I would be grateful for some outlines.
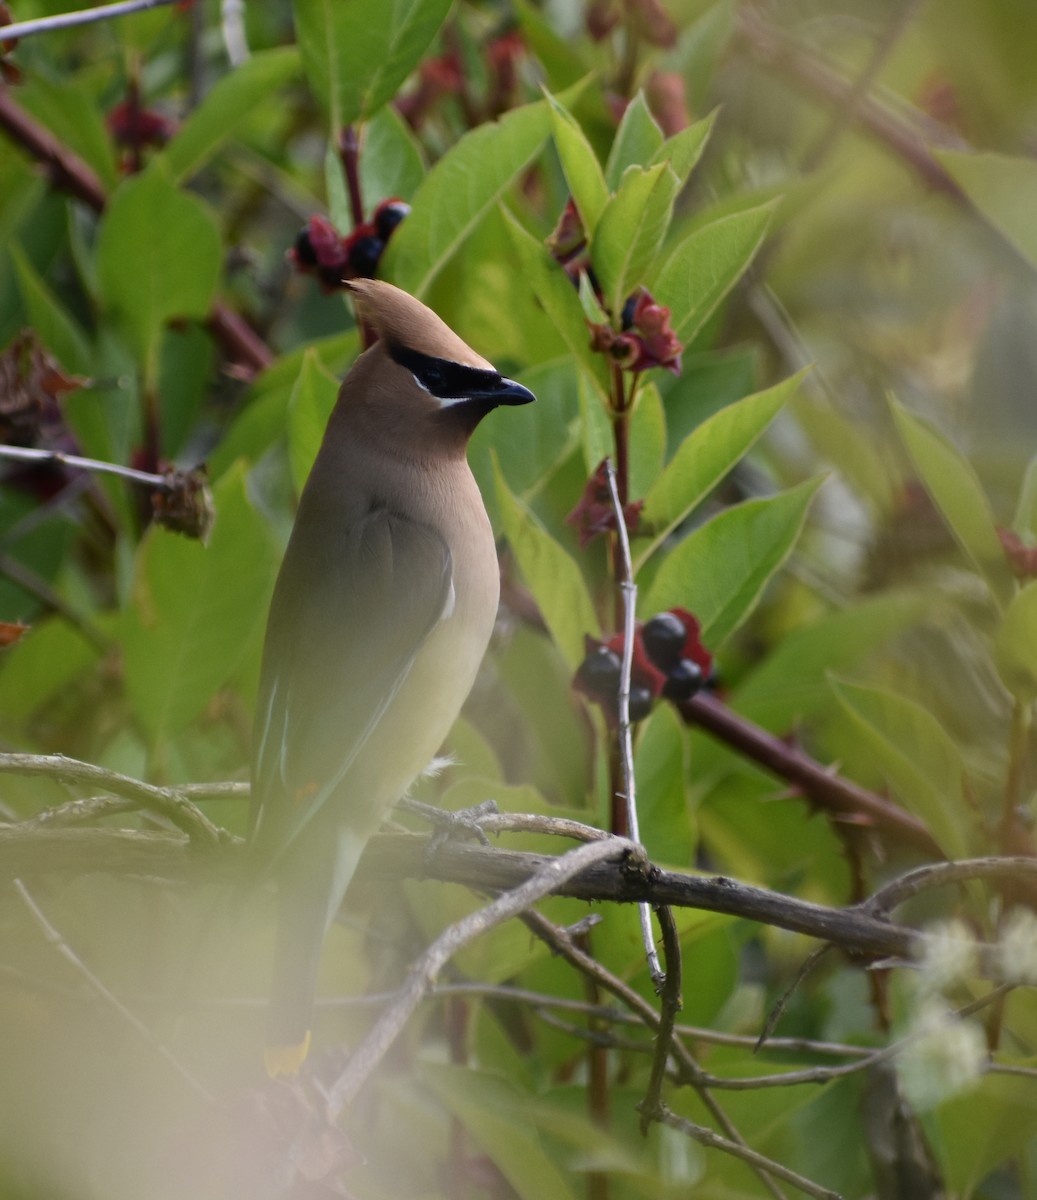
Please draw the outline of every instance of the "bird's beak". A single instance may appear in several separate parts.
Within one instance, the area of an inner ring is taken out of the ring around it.
[[[537,399],[532,392],[522,385],[510,379],[502,377],[499,385],[487,399],[492,399],[499,405],[520,405],[533,402]]]

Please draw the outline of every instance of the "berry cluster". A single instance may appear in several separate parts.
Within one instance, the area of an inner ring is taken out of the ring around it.
[[[632,721],[639,721],[648,715],[657,697],[662,697],[677,704],[689,699],[711,679],[713,658],[700,642],[700,624],[692,614],[681,608],[674,608],[636,626],[633,651],[628,713]],[[574,687],[600,706],[610,724],[615,725],[618,718],[618,696],[625,636],[618,634],[604,642],[590,637],[585,638],[586,654],[574,677]]]
[[[314,216],[297,236],[294,246],[289,252],[289,258],[299,272],[315,274],[326,291],[340,290],[349,279],[374,277],[387,242],[397,227],[410,212],[410,206],[400,199],[390,198],[380,203],[369,221],[362,222],[349,235],[341,237],[332,222],[321,216]]]
[[[679,375],[681,368],[681,354],[683,347],[670,325],[670,308],[657,304],[647,289],[641,288],[627,299],[621,318],[621,332],[617,333],[609,323],[591,324],[591,347],[596,351],[607,354],[624,370],[639,372],[655,367],[661,367]]]

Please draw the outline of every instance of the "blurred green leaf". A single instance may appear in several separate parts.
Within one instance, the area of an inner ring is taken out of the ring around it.
[[[147,170],[125,181],[114,194],[101,222],[97,252],[99,282],[105,300],[129,334],[139,361],[154,370],[158,340],[163,324],[173,317],[204,318],[210,309],[221,267],[222,249],[216,222],[202,201],[174,188],[157,159]]]
[[[263,100],[271,99],[275,92],[300,72],[299,50],[292,46],[258,52],[215,83],[202,101],[191,113],[164,152],[172,182],[180,183],[197,173]]]
[[[395,197],[409,201],[420,185],[425,175],[425,165],[420,144],[396,109],[390,105],[382,108],[364,125],[359,162],[359,171],[362,193],[370,211],[381,201]]]
[[[974,468],[949,440],[928,423],[911,413],[892,398],[890,404],[897,427],[909,451],[922,482],[966,555],[986,580],[996,601],[1003,606],[1009,599],[1013,587],[1003,549],[997,535],[992,509]]]
[[[1017,592],[1006,608],[995,636],[994,647],[995,663],[1005,685],[1021,702],[1031,704],[1037,697],[1037,583],[1030,583]]]
[[[634,546],[635,566],[640,567],[688,515],[721,481],[748,452],[799,387],[805,373],[801,372],[772,387],[727,406],[704,422],[687,437],[663,472],[646,495],[642,521],[650,531],[647,546],[638,539]]]
[[[790,555],[804,526],[809,506],[823,479],[813,479],[769,498],[747,501],[722,512],[686,537],[666,556],[639,607],[648,616],[679,605],[694,613],[702,625],[702,641],[714,653],[751,613],[771,577]]]
[[[80,677],[101,658],[101,651],[62,617],[50,617],[36,620],[26,635],[16,644],[4,650],[0,659],[0,709],[10,721],[23,721],[33,715],[38,708],[66,688],[71,688]]]
[[[1022,537],[1034,537],[1037,533],[1037,456],[1027,464],[1011,528]]]
[[[720,218],[694,231],[674,249],[651,286],[656,301],[671,308],[671,323],[675,333],[686,344],[692,342],[704,323],[746,270],[765,239],[775,206],[774,201],[761,206]]]
[[[565,39],[558,34],[538,8],[528,0],[512,0],[512,5],[521,27],[523,39],[535,55],[546,74],[549,89],[555,93],[573,85],[587,76],[591,68],[585,60],[579,42]]]
[[[464,135],[427,174],[413,197],[413,211],[392,236],[384,261],[384,274],[413,295],[422,295],[480,218],[501,198],[510,184],[546,143],[550,126],[547,104],[542,101],[509,112],[498,121],[482,125]]]
[[[635,751],[635,776],[637,784],[637,803],[641,838],[653,862],[683,868],[693,865],[695,841],[689,809],[686,784],[689,762],[686,733],[672,706],[659,703],[642,727]]]
[[[292,477],[297,493],[301,493],[323,439],[325,430],[339,392],[339,380],[324,368],[315,350],[309,347],[304,356],[300,371],[288,403],[288,423],[289,455]]]
[[[546,1153],[526,1110],[530,1098],[510,1081],[472,1068],[424,1063],[419,1073],[420,1078],[431,1087],[448,1109],[461,1123],[479,1148],[497,1167],[521,1200],[575,1200],[561,1170]]]
[[[1033,1147],[1037,1131],[1037,1119],[1031,1079],[987,1073],[964,1093],[941,1104],[927,1123],[935,1135],[934,1141],[946,1166],[946,1185],[956,1195],[979,1198],[985,1190],[983,1183],[999,1165],[1020,1157]],[[1032,1059],[1019,1064],[1033,1070]]]
[[[557,98],[549,95],[548,100],[552,133],[570,191],[588,237],[593,237],[599,219],[609,198],[605,177],[594,150],[576,119]]]
[[[830,677],[835,696],[874,755],[878,766],[902,804],[924,822],[949,859],[967,858],[971,849],[968,831],[972,824],[962,795],[966,772],[958,746],[930,712],[910,699],[885,690]]]
[[[613,314],[621,314],[626,299],[637,286],[645,282],[668,229],[677,189],[677,178],[664,162],[650,168],[630,167],[624,174],[618,190],[604,205],[591,240],[592,261],[599,277],[607,306]]]
[[[19,102],[39,119],[59,141],[79,155],[97,175],[104,190],[109,191],[115,188],[119,178],[114,142],[105,126],[104,115],[94,94],[78,79],[67,75],[60,79],[49,79],[43,72],[33,71],[25,87],[19,89]]]
[[[200,716],[217,691],[230,679],[248,650],[250,639],[260,637],[277,563],[269,528],[246,496],[244,470],[229,471],[214,487],[216,521],[208,546],[153,525],[139,546],[135,566],[130,607],[124,615],[123,640],[126,686],[134,713],[152,743],[158,745]]]
[[[633,166],[646,166],[656,161],[654,157],[664,143],[663,133],[652,116],[644,97],[640,89],[626,107],[613,141],[605,171],[606,184],[611,191],[616,191],[627,168]]]
[[[598,619],[578,565],[541,525],[532,513],[513,496],[498,466],[496,470],[496,491],[505,535],[525,580],[532,591],[550,632],[572,670],[584,657],[584,634],[595,636],[599,633]]]
[[[1037,164],[1029,157],[1015,157],[993,152],[938,150],[935,155],[962,188],[976,207],[1033,266],[1037,269],[1037,230],[1034,226],[1031,198],[1037,191]]]
[[[417,64],[441,26],[452,0],[384,0],[376,15],[363,0],[297,0],[293,7],[297,37],[305,77],[330,113],[332,130],[337,133],[342,127],[373,115],[389,100]]]
[[[17,274],[19,288],[28,317],[42,343],[58,360],[66,371],[85,375],[90,372],[92,355],[85,335],[41,277],[37,273],[18,245],[14,243],[10,250]]]

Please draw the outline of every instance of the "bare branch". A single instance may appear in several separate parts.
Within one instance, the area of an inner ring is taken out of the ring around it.
[[[27,776],[46,776],[67,784],[82,785],[101,789],[135,802],[137,807],[151,809],[163,815],[193,840],[213,846],[219,845],[225,836],[179,789],[157,787],[95,765],[60,755],[37,756],[29,754],[8,753],[0,755],[0,774],[15,774]]]
[[[327,1091],[327,1107],[333,1118],[349,1104],[392,1044],[419,1003],[432,986],[440,970],[464,945],[506,920],[523,912],[539,899],[557,890],[560,885],[594,863],[620,855],[629,861],[633,857],[643,857],[643,850],[625,839],[613,838],[608,841],[586,843],[547,863],[526,881],[450,927],[434,941],[412,966],[396,1000],[378,1021],[351,1058],[346,1068]]]
[[[682,960],[680,942],[670,907],[662,906],[657,914],[662,932],[666,966],[661,993],[662,1004],[650,1077],[642,1107],[641,1134],[647,1135],[651,1119],[650,1114],[657,1110],[661,1102],[661,1091],[673,1042],[676,1016],[682,1007]]]

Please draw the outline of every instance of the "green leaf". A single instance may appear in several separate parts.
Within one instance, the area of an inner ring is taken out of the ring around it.
[[[685,439],[664,471],[646,495],[642,521],[652,531],[647,545],[635,544],[636,566],[641,566],[668,536],[750,450],[802,382],[803,371],[776,385],[725,407],[704,422]]]
[[[1037,191],[1037,164],[1029,157],[1013,157],[993,152],[960,151],[936,151],[936,156],[966,193],[975,206],[1019,251],[1033,266],[1037,268],[1037,230],[1034,225],[1031,198]]]
[[[19,101],[49,129],[63,145],[77,154],[93,169],[106,191],[114,189],[119,179],[118,169],[113,141],[104,123],[101,107],[92,91],[66,72],[58,79],[50,80],[39,70],[33,70],[27,86],[19,89]]]
[[[208,546],[153,525],[138,547],[129,609],[124,614],[123,636],[125,681],[133,711],[153,744],[178,732],[200,715],[217,691],[228,682],[243,661],[253,639],[259,637],[276,568],[276,556],[266,521],[256,512],[246,494],[244,472],[241,466],[227,473],[214,488],[216,520]]]
[[[329,112],[333,130],[373,115],[391,98],[422,57],[449,11],[451,0],[383,0],[376,14],[364,0],[296,0],[294,7],[296,33],[305,76]]]
[[[423,1063],[419,1075],[435,1092],[485,1155],[493,1162],[521,1200],[576,1200],[559,1167],[547,1154],[528,1115],[529,1095],[520,1091],[512,1081],[468,1067]]]
[[[684,186],[692,171],[699,161],[711,135],[716,116],[715,112],[677,133],[664,142],[649,161],[649,165],[665,162],[676,176],[680,187]]]
[[[204,318],[211,306],[221,266],[222,250],[217,224],[209,210],[200,200],[173,187],[158,159],[147,170],[125,181],[116,191],[102,219],[97,248],[98,277],[104,299],[122,323],[141,362],[153,368],[159,336],[164,323],[173,317]]]
[[[891,398],[890,402],[895,422],[924,485],[966,555],[986,580],[996,601],[1003,606],[1010,597],[1013,587],[1003,549],[997,535],[992,509],[977,475],[969,462],[943,434]]]
[[[994,649],[995,664],[1007,688],[1023,703],[1030,704],[1037,698],[1037,583],[1030,583],[1019,591],[1007,606],[995,636]]]
[[[801,533],[811,501],[823,479],[814,479],[765,499],[750,500],[718,514],[679,543],[663,561],[640,607],[649,615],[680,605],[694,613],[702,624],[702,641],[712,651],[716,651],[750,614],[771,577],[788,558]]]
[[[509,213],[506,219],[513,244],[521,265],[523,275],[572,354],[593,383],[601,402],[607,402],[610,392],[608,369],[603,357],[590,349],[590,335],[578,293],[560,265],[553,259],[542,242],[526,231]]]
[[[549,630],[570,668],[574,670],[584,657],[584,634],[595,636],[599,633],[598,619],[578,564],[551,536],[524,505],[513,496],[500,470],[496,467],[496,491],[504,531],[526,583],[532,591]]]
[[[553,96],[548,96],[552,132],[567,183],[588,237],[593,236],[598,220],[609,198],[609,193],[602,170],[595,153],[580,125],[564,105]]]
[[[773,202],[717,219],[697,229],[678,245],[662,268],[651,289],[657,302],[672,309],[671,323],[675,333],[686,345],[693,341],[705,322],[748,267],[763,242],[775,208]]]
[[[831,677],[831,686],[841,706],[851,718],[899,800],[925,823],[942,850],[951,859],[967,857],[969,848],[965,831],[971,823],[963,798],[965,767],[956,743],[929,711],[910,699],[875,687],[861,685]]]
[[[643,92],[639,90],[627,106],[612,144],[605,172],[606,184],[612,192],[618,188],[623,175],[627,168],[633,166],[644,166],[660,160],[653,158],[665,143],[663,133],[649,111]]]
[[[1037,457],[1033,457],[1027,465],[1011,527],[1015,532],[1024,537],[1037,535]]]
[[[413,197],[411,214],[397,229],[387,247],[385,275],[414,295],[422,295],[479,220],[499,201],[510,184],[543,147],[549,134],[549,118],[546,103],[541,101],[509,112],[497,122],[483,124],[467,133],[430,171]]]
[[[768,729],[784,730],[830,706],[829,672],[853,670],[877,649],[934,612],[934,598],[919,589],[887,591],[813,620],[785,635],[759,667],[735,689],[731,702],[737,710]]]
[[[635,776],[637,784],[637,804],[641,837],[651,859],[658,863],[684,867],[693,862],[695,841],[687,802],[688,754],[686,734],[673,708],[668,705],[657,705],[639,735],[635,756]]]
[[[102,652],[62,617],[50,617],[34,622],[27,634],[18,642],[5,650],[0,658],[0,707],[9,721],[20,721],[31,717],[40,706],[64,691],[74,689],[79,678],[99,661]]]
[[[536,57],[546,74],[549,89],[555,93],[575,84],[589,74],[591,68],[581,51],[579,40],[566,40],[557,34],[539,10],[528,0],[512,0],[512,6],[520,24],[524,41]]]
[[[182,182],[198,172],[260,103],[298,74],[300,66],[299,52],[294,46],[258,52],[217,82],[188,117],[177,134],[163,152],[173,182]]]
[[[643,384],[639,390],[635,407],[630,419],[629,444],[628,492],[631,499],[642,498],[658,478],[664,462],[666,445],[666,413],[657,387],[653,383]],[[610,427],[609,432],[610,444],[605,453],[614,454],[614,440]]]
[[[599,277],[607,305],[614,314],[621,313],[626,299],[636,286],[645,283],[669,226],[677,189],[677,179],[664,162],[650,168],[631,167],[625,172],[618,191],[604,206],[591,241],[592,260]]]
[[[288,404],[289,459],[292,477],[297,493],[301,493],[323,439],[325,430],[339,392],[340,382],[322,365],[315,349],[311,347],[307,350]]]
[[[362,193],[370,210],[381,201],[394,197],[410,200],[424,178],[425,166],[421,147],[405,122],[393,106],[386,105],[364,126],[359,160],[359,170]]]
[[[16,270],[19,289],[29,321],[43,344],[58,360],[67,371],[84,375],[90,373],[92,356],[90,347],[85,335],[34,268],[18,244],[11,244],[10,253]]]

